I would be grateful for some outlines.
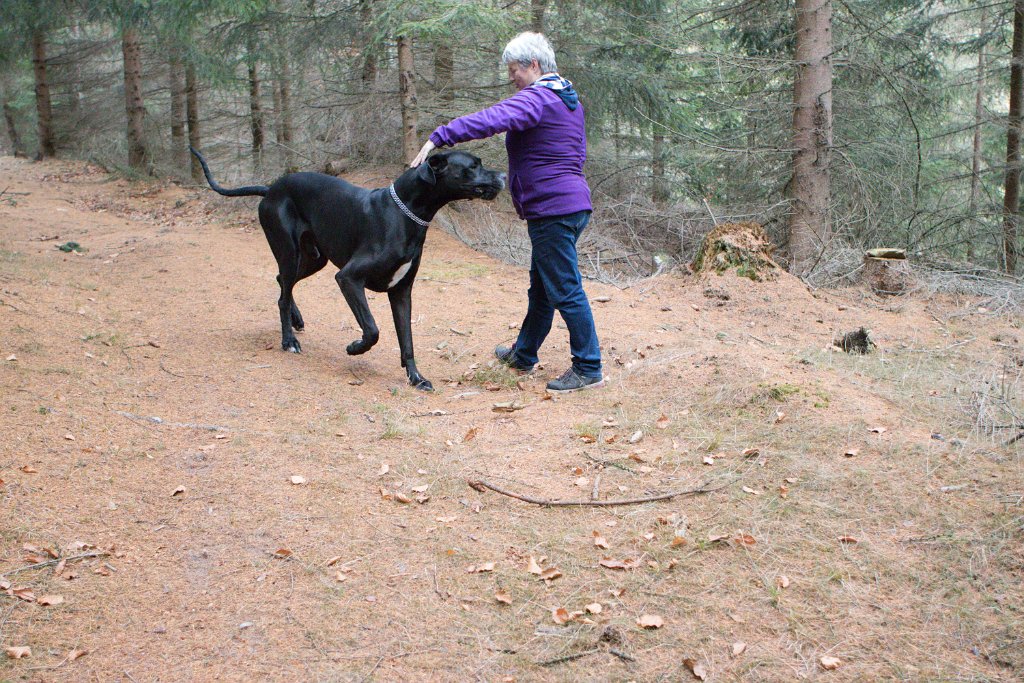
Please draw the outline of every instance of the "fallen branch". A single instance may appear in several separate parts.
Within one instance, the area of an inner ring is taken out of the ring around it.
[[[529,503],[546,507],[561,506],[573,507],[594,506],[614,506],[638,504],[666,500],[680,496],[706,493],[720,489],[732,484],[734,480],[713,488],[708,488],[709,481],[697,488],[681,490],[646,497],[615,500],[556,500],[540,499],[511,492],[482,480],[468,480],[468,484],[474,489],[481,492],[489,489],[503,495]]]
[[[62,561],[69,562],[78,560],[99,557],[108,556],[111,554],[106,551],[100,551],[96,552],[91,552],[65,558],[57,558],[43,562],[23,567],[6,572],[6,574],[12,574],[42,568],[60,563]]]
[[[601,648],[593,648],[593,649],[548,660],[536,663],[538,666],[547,667],[579,659],[600,652]]]

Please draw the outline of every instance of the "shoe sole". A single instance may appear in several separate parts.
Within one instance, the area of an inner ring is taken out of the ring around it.
[[[557,390],[557,389],[546,388],[547,392],[555,394],[563,394],[579,392],[584,390],[600,388],[605,386],[606,382],[603,378],[601,381],[572,389]]]

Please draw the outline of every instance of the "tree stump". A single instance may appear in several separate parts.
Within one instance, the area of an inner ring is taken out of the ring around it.
[[[873,292],[881,296],[898,296],[904,294],[913,286],[914,280],[912,271],[905,250],[899,249],[880,248],[869,250],[865,253],[862,281],[868,284]]]
[[[734,268],[737,275],[758,281],[774,279],[780,270],[778,266],[771,258],[772,246],[771,241],[761,225],[752,222],[722,224],[713,229],[705,238],[691,268],[696,273],[711,271],[721,274],[725,271]]]

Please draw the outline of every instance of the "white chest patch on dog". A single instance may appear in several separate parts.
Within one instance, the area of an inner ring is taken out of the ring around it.
[[[395,272],[387,287],[389,289],[393,288],[408,272],[412,265],[410,261],[400,266]]]

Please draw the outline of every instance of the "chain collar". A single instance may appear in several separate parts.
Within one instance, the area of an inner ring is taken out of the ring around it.
[[[429,221],[425,221],[414,214],[399,198],[393,184],[389,188],[391,196],[401,211],[410,219],[421,226],[428,227],[429,225]]]

